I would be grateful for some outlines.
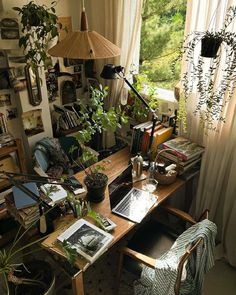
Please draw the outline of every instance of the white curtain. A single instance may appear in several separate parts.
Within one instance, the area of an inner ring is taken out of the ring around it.
[[[93,0],[86,0],[85,5],[89,19],[89,28],[98,32],[121,48],[121,56],[108,60],[96,61],[96,70],[98,74],[100,73],[104,64],[110,63],[123,66],[127,75],[128,75],[134,63],[137,67],[139,60],[140,30],[141,28],[141,16],[143,0],[101,0],[97,1]],[[119,104],[121,101],[124,105],[126,101],[126,91],[123,90],[123,81],[119,80],[117,80],[110,82],[106,82],[110,88],[111,92],[107,103],[107,107]]]
[[[193,201],[192,210],[198,215],[206,208],[210,209],[210,219],[214,221],[218,227],[218,238],[220,242],[217,248],[219,257],[223,256],[228,260],[231,265],[236,266],[236,236],[235,232],[236,224],[236,91],[230,102],[225,109],[226,123],[217,123],[218,132],[203,130],[200,125],[198,117],[193,115],[193,111],[198,97],[194,92],[187,107],[188,119],[188,135],[192,140],[204,145],[206,149],[202,162],[198,190],[196,197]],[[204,31],[210,28],[217,31],[222,28],[224,17],[228,7],[232,5],[236,5],[236,0],[228,0],[222,1],[218,0],[188,0],[186,34],[192,31]],[[236,23],[235,20],[230,28],[232,32],[236,32]],[[188,64],[183,63],[183,70],[187,70]],[[221,67],[217,71],[221,76]],[[222,53],[222,60],[224,63],[224,54]]]
[[[96,31],[121,48],[121,55],[117,57],[107,60],[96,60],[96,70],[98,78],[104,65],[109,63],[117,65],[120,65],[125,68],[125,74],[128,79],[130,71],[135,67],[137,69],[139,62],[140,35],[141,29],[141,16],[143,0],[85,0],[85,6],[88,16],[89,28]],[[109,95],[105,103],[107,108],[121,104],[126,104],[128,91],[122,80],[118,80],[104,81],[100,80],[104,84],[109,86]],[[114,134],[111,132],[105,132],[103,138],[103,148],[109,148],[115,144]]]

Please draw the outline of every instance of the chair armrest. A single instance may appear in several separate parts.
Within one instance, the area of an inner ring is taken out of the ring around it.
[[[167,211],[167,212],[180,218],[184,220],[185,221],[189,222],[191,224],[196,224],[197,222],[187,213],[179,209],[172,207],[168,205],[162,205],[161,208],[162,208]]]
[[[126,255],[129,256],[139,262],[144,264],[149,267],[154,268],[155,268],[156,263],[156,259],[150,257],[140,253],[127,247],[124,247],[120,249],[120,253],[121,252]]]

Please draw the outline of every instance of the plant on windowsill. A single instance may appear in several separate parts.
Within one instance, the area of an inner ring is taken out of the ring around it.
[[[142,96],[147,100],[147,101],[150,107],[155,110],[159,107],[159,100],[156,96],[156,90],[154,86],[154,83],[149,80],[147,75],[145,74],[147,73],[144,73],[140,74],[134,75],[134,80],[133,87],[140,93],[144,92],[144,91],[148,93]],[[133,92],[134,91],[129,91],[128,106],[129,104],[128,111],[129,116],[139,122],[141,121],[142,122],[146,120],[148,116],[148,110],[143,104],[136,96]]]
[[[44,4],[42,5],[35,4],[33,0],[21,7],[13,7],[14,10],[17,11],[20,16],[20,22],[22,25],[22,35],[19,40],[19,47],[23,48],[25,55],[27,63],[31,66],[34,71],[42,64],[44,64],[48,57],[47,52],[49,42],[54,38],[58,36],[58,26],[62,26],[57,22],[58,18],[55,12],[55,7],[57,3],[56,1],[52,1],[50,7],[45,6]]]
[[[97,155],[92,152],[90,148],[86,147],[86,146],[91,140],[95,134],[110,130],[114,132],[119,128],[120,128],[122,123],[127,123],[128,119],[124,112],[120,107],[112,107],[105,111],[104,104],[104,100],[108,93],[108,87],[100,88],[95,88],[91,87],[90,107],[86,107],[81,104],[80,107],[81,108],[80,112],[79,125],[81,128],[76,137],[79,144],[82,149],[82,154],[76,163],[78,165],[83,169],[86,175],[84,181],[87,188],[88,193],[87,195],[89,200],[93,202],[101,202],[104,198],[104,194],[108,180],[107,175],[101,172],[104,171],[104,167],[99,165],[92,165],[87,168],[86,169],[85,162],[88,167],[88,163],[96,163],[98,159]],[[76,147],[72,147],[69,152],[72,153]]]
[[[182,77],[182,85],[184,98],[186,105],[191,99],[191,93],[198,93],[198,100],[194,112],[195,115],[199,114],[200,122],[206,126],[210,130],[216,130],[214,122],[225,122],[226,119],[223,114],[225,108],[232,97],[236,84],[235,85],[236,65],[236,54],[235,50],[236,44],[236,34],[227,30],[228,27],[236,16],[236,7],[231,6],[227,11],[223,29],[216,32],[207,31],[203,32],[195,31],[189,34],[185,39],[184,44],[178,59],[185,59],[188,64],[187,68]],[[222,65],[222,70],[221,79],[217,81],[218,69]],[[225,61],[223,66],[221,62],[222,59],[221,54],[225,54]]]

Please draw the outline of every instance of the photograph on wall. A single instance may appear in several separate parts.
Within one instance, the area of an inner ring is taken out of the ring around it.
[[[0,67],[1,69],[5,69],[8,68],[8,61],[6,51],[2,50],[0,50]]]
[[[44,128],[42,118],[42,110],[40,109],[36,109],[38,110],[34,110],[23,113],[22,116],[23,125],[25,133],[28,137],[32,136],[39,133],[44,132]]]
[[[8,108],[7,110],[6,108],[7,115],[6,113],[7,120],[11,120],[17,118],[18,116],[17,108]]]
[[[1,39],[19,39],[19,27],[17,19],[11,18],[5,18],[0,21],[1,34]]]
[[[82,87],[82,74],[81,72],[77,72],[79,73],[72,74],[73,78],[73,82],[75,83],[76,90],[77,89]]]
[[[80,64],[79,65],[75,65],[74,68],[74,73],[79,73],[77,72],[82,73],[82,66],[84,65]]]
[[[12,72],[15,78],[19,80],[24,80],[26,79],[25,74],[25,66],[23,65],[16,67],[12,69]]]
[[[2,113],[0,113],[0,136],[2,136],[8,132],[7,127],[5,115]]]
[[[6,70],[0,70],[0,89],[7,89],[11,88],[11,86],[9,76],[9,72]]]
[[[5,106],[11,105],[11,95],[9,94],[0,94],[0,107]]]

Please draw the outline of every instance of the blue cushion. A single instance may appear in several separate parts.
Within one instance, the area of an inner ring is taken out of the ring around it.
[[[46,154],[41,150],[37,149],[34,152],[35,159],[39,167],[45,172],[48,170],[49,165],[49,161]]]

